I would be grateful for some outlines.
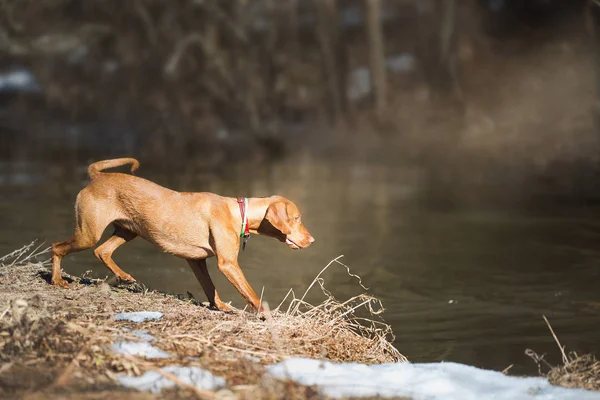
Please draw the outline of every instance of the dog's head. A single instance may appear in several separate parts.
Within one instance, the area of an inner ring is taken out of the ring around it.
[[[276,238],[282,242],[286,243],[291,249],[302,249],[311,245],[315,240],[302,223],[299,209],[293,202],[280,196],[274,196],[272,201],[269,205],[257,233]]]

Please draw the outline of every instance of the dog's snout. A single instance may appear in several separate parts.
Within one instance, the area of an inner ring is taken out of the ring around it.
[[[315,240],[313,236],[309,236],[309,239],[308,239],[310,243],[313,243]]]

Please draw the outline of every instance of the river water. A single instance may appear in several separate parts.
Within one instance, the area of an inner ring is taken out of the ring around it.
[[[239,261],[251,285],[272,304],[278,304],[291,287],[299,296],[328,262],[340,255],[353,272],[361,276],[370,293],[380,298],[386,308],[384,319],[394,327],[397,348],[412,361],[453,361],[501,370],[513,364],[513,374],[536,374],[537,366],[523,353],[529,348],[546,355],[550,362],[559,362],[560,354],[541,316],[546,314],[562,343],[571,351],[600,353],[598,334],[600,326],[600,218],[600,207],[582,201],[550,202],[543,200],[553,194],[536,189],[535,197],[523,186],[512,188],[516,201],[463,201],[461,196],[446,197],[443,190],[431,190],[430,172],[420,164],[404,164],[393,158],[375,156],[346,159],[300,151],[282,161],[261,166],[238,164],[215,173],[196,168],[171,169],[143,162],[138,175],[179,191],[209,191],[230,196],[261,196],[279,193],[295,201],[303,212],[303,220],[317,242],[304,251],[293,251],[275,240],[252,236]],[[73,228],[73,202],[78,191],[85,185],[87,163],[27,162],[0,163],[0,251],[4,254],[36,238],[49,242],[69,238]],[[174,293],[190,292],[199,299],[205,300],[199,285],[184,261],[162,253],[139,238],[116,251],[114,260],[127,272],[151,288]],[[344,268],[334,265],[324,275],[326,287],[340,300],[362,292],[355,279],[347,275]],[[90,251],[69,255],[62,264],[66,271],[78,275],[89,269],[95,277],[104,277],[109,273]],[[241,307],[244,301],[218,271],[213,258],[208,264],[223,299]],[[311,301],[320,301],[317,290],[310,297]]]

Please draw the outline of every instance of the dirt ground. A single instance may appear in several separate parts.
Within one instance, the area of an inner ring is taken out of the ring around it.
[[[391,344],[393,337],[390,328],[375,316],[371,323],[358,325],[359,307],[365,307],[376,312],[380,304],[375,298],[360,296],[341,303],[330,298],[318,306],[312,306],[298,299],[292,299],[277,309],[262,315],[242,310],[226,313],[213,310],[193,299],[183,299],[137,287],[112,287],[102,281],[67,276],[71,289],[62,289],[47,284],[50,277],[47,262],[30,263],[33,250],[29,249],[11,260],[0,258],[0,398],[76,398],[95,399],[112,398],[141,399],[165,397],[131,391],[118,385],[116,378],[120,373],[134,377],[167,365],[198,366],[226,379],[229,389],[218,393],[202,393],[180,384],[168,392],[168,398],[320,398],[315,390],[290,383],[272,382],[262,379],[265,366],[289,356],[302,356],[328,360],[372,363],[391,362],[405,359]],[[116,354],[108,348],[111,344],[125,340],[140,341],[130,330],[145,330],[155,338],[152,345],[173,355],[170,359],[146,359],[142,357]],[[164,314],[161,319],[139,323],[115,320],[115,314],[129,311],[158,311]]]

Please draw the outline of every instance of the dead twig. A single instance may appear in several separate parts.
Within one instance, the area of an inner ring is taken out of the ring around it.
[[[565,350],[564,346],[562,346],[559,340],[545,315],[543,315],[543,318],[547,325],[553,337],[561,351],[562,359],[563,363],[567,364],[569,360],[566,354],[565,355]]]

